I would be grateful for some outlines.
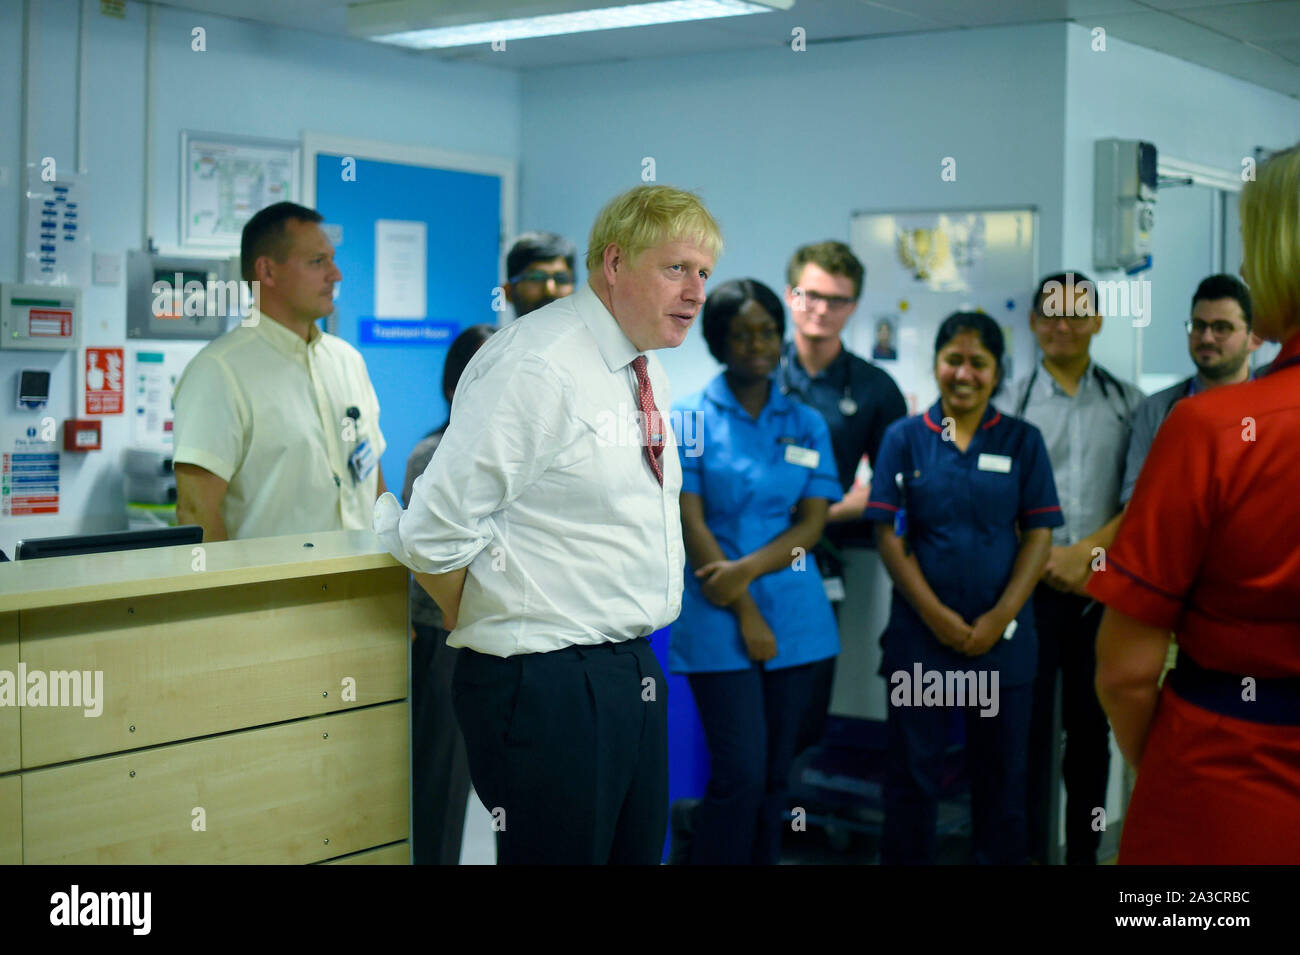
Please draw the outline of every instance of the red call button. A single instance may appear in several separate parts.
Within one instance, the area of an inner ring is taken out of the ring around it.
[[[101,423],[98,419],[84,420],[68,419],[64,425],[64,450],[81,452],[101,449]]]

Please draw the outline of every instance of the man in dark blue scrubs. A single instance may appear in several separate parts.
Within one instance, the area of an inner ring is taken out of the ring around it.
[[[864,455],[873,465],[886,427],[907,413],[906,403],[891,375],[845,348],[840,335],[858,305],[866,269],[845,243],[826,241],[797,248],[788,265],[785,297],[795,329],[793,338],[784,344],[777,379],[784,392],[819,410],[828,425],[843,499],[831,505],[827,515],[825,535],[817,556],[833,608],[844,598],[843,568],[838,556],[846,548],[874,548],[871,526],[861,518],[870,492],[870,483],[854,486],[857,472]],[[819,742],[824,733],[835,674],[835,656],[817,663],[813,694],[798,746],[800,751]]]

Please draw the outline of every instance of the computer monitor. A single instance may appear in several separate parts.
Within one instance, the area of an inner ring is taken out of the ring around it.
[[[18,541],[15,558],[19,560],[113,552],[155,547],[202,543],[203,527],[196,525],[176,526],[133,531],[121,531],[89,535],[78,535]]]

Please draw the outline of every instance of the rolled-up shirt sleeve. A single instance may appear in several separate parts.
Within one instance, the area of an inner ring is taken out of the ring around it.
[[[472,362],[457,388],[451,421],[427,469],[413,482],[409,508],[404,511],[392,493],[383,494],[374,507],[374,530],[388,550],[406,566],[420,573],[444,574],[467,566],[494,537],[492,518],[522,495],[547,469],[566,440],[570,386],[538,356],[526,354],[518,357],[492,356],[495,360]]]
[[[1217,507],[1217,489],[1214,483],[1216,448],[1211,428],[1200,416],[1195,403],[1179,402],[1157,431],[1114,544],[1106,554],[1105,568],[1092,574],[1086,589],[1097,600],[1148,625],[1172,629],[1183,611],[1186,596],[1200,573]]]

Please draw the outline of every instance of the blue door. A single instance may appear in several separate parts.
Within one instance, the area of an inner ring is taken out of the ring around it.
[[[492,306],[499,273],[502,182],[498,176],[351,157],[356,162],[345,164],[343,156],[321,153],[316,158],[317,209],[335,230],[336,262],[342,274],[337,301],[338,334],[361,351],[382,407],[380,424],[388,445],[381,462],[387,486],[400,496],[406,460],[415,444],[446,420],[448,409],[441,392],[441,375],[448,345],[460,329],[475,323],[498,323]],[[390,321],[374,314],[376,222],[382,219],[426,224],[426,318]]]

